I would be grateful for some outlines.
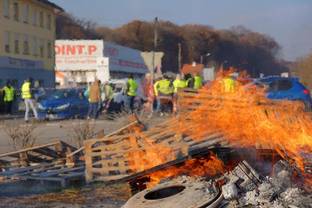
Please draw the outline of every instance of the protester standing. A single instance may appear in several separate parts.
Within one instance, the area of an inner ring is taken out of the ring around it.
[[[6,85],[5,86],[2,90],[4,93],[4,99],[5,113],[9,115],[12,115],[13,111],[13,103],[15,96],[15,90],[13,86],[11,85],[10,81],[7,81]]]
[[[170,102],[172,103],[172,97],[174,90],[173,84],[172,83],[167,75],[163,75],[165,76],[160,80],[156,82],[155,81],[154,88],[155,95],[160,102],[160,107],[161,115],[162,115],[164,111],[166,106],[164,102],[168,102],[166,103],[167,105],[169,101]]]
[[[230,75],[227,75],[222,79],[223,87],[225,93],[233,93],[235,90],[235,80],[232,74],[228,74]]]
[[[134,101],[137,94],[138,84],[134,79],[133,75],[131,73],[128,78],[127,85],[127,92],[129,107],[131,113],[135,112],[134,111]]]
[[[114,96],[114,92],[112,87],[108,81],[107,80],[104,84],[104,89],[103,89],[105,97],[104,99],[103,106],[104,109],[102,110],[105,112],[107,112],[110,106],[111,102],[112,101]]]
[[[197,90],[203,87],[201,86],[203,85],[202,83],[203,81],[201,80],[203,80],[201,76],[200,76],[198,72],[196,75],[195,73],[194,80],[194,87],[192,87],[196,90]]]
[[[144,105],[144,112],[145,112],[149,113],[149,117],[151,117],[153,113],[154,96],[154,92],[153,81],[152,77],[150,73],[147,73],[143,82],[143,90],[144,96],[146,99]]]
[[[36,109],[35,106],[32,94],[31,87],[31,79],[29,78],[26,80],[25,80],[23,84],[21,89],[22,99],[24,99],[26,109],[25,112],[25,121],[28,122],[29,118],[29,112],[30,108],[31,108],[36,119],[38,119],[38,114]]]
[[[177,74],[176,78],[173,83],[174,88],[173,103],[173,112],[176,113],[177,111],[178,94],[178,91],[187,87],[187,82],[183,79],[182,78],[180,74]]]
[[[88,115],[88,119],[92,118],[95,119],[98,117],[98,109],[99,103],[101,99],[100,84],[99,80],[96,79],[90,87],[89,90],[89,106]]]

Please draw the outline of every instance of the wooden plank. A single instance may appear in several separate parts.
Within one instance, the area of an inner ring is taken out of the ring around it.
[[[58,157],[57,153],[53,150],[46,147],[42,147],[44,148],[40,148],[32,150],[32,151],[40,154],[45,155],[52,158],[58,158]]]
[[[35,175],[31,174],[31,176],[36,176],[46,178],[44,177],[48,177],[57,176],[57,175],[71,172],[82,171],[84,172],[85,168],[86,167],[82,167],[68,168],[64,167],[57,170],[50,170],[46,172],[40,173],[42,174],[37,174]]]
[[[31,151],[35,149],[46,147],[54,146],[55,145],[60,143],[60,141],[56,141],[58,142],[48,143],[50,144],[41,145],[29,148],[27,148],[20,150],[6,153],[2,154],[0,154],[0,158],[6,157],[10,157],[10,156],[14,157],[14,155],[18,155],[17,154],[26,152]]]

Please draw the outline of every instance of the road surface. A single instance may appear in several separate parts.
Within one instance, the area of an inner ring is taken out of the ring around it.
[[[36,138],[36,144],[44,144],[55,141],[55,140],[60,139],[75,146],[77,145],[77,141],[73,137],[73,129],[79,124],[83,125],[86,120],[67,120],[65,121],[58,121],[44,122],[36,124],[36,129],[34,130],[34,134]],[[30,125],[24,122],[23,119],[17,119],[15,120],[6,120],[1,122],[0,127],[0,153],[10,152],[14,150],[12,143],[12,139],[8,135],[5,129],[13,125],[22,128],[26,125]],[[90,121],[90,123],[94,128],[96,132],[103,130],[107,134],[125,125],[129,122],[127,117],[123,117],[113,120],[107,120],[101,119],[103,120]]]

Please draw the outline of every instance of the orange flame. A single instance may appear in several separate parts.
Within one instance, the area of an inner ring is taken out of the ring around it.
[[[274,149],[284,158],[294,164],[303,171],[305,160],[302,155],[305,153],[311,153],[312,147],[312,118],[304,111],[302,103],[291,101],[274,101],[270,100],[265,97],[265,89],[254,86],[247,87],[241,82],[237,81],[234,92],[229,93],[224,91],[223,80],[227,73],[222,72],[213,83],[195,93],[182,92],[179,97],[179,104],[181,112],[177,118],[171,118],[172,122],[168,122],[168,128],[180,135],[186,135],[194,139],[203,140],[213,133],[218,132],[223,134],[225,139],[233,146],[244,147],[256,147]],[[143,132],[135,131],[134,135],[130,138],[130,144],[133,150],[127,155],[133,163],[131,167],[136,172],[145,170],[161,164],[175,159],[173,152],[173,148],[167,145],[155,142],[155,140],[145,135]],[[176,175],[176,170],[170,170],[169,173],[163,171],[164,176],[150,176],[156,181],[168,175]],[[209,166],[203,165],[202,168],[209,170]],[[197,169],[187,167],[195,173]],[[311,183],[311,180],[307,180],[307,183]]]
[[[172,166],[166,169],[155,172],[149,175],[150,179],[150,181],[147,185],[148,188],[151,188],[158,184],[162,179],[164,179],[181,175],[196,176],[209,176],[211,177],[224,172],[225,171],[225,167],[222,161],[217,158],[218,157],[212,154],[208,159],[193,159],[186,161],[184,165],[179,167]]]
[[[304,162],[303,153],[311,153],[312,147],[312,120],[309,114],[304,112],[302,103],[291,101],[271,101],[265,97],[264,90],[257,87],[249,88],[237,82],[235,91],[231,93],[224,92],[223,88],[222,77],[218,77],[209,88],[200,90],[197,94],[192,97],[188,97],[182,94],[181,107],[190,107],[196,103],[196,108],[190,112],[182,114],[179,126],[179,131],[193,136],[191,138],[203,139],[213,131],[219,132],[223,134],[230,144],[242,147],[255,147],[259,146],[274,149],[283,157],[293,162],[302,170],[304,170]]]

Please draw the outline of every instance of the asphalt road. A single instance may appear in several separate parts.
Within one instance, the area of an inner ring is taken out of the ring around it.
[[[77,140],[74,139],[74,129],[79,125],[83,125],[87,120],[68,120],[64,121],[56,121],[44,122],[36,124],[35,130],[34,130],[33,134],[36,138],[36,144],[41,145],[39,144],[44,144],[52,142],[60,139],[75,146],[77,145]],[[21,119],[17,119],[13,120],[3,120],[0,124],[0,153],[8,152],[15,150],[12,144],[12,140],[7,133],[6,129],[11,128],[19,128],[17,129],[25,128],[26,125],[31,125],[26,123]],[[125,125],[129,122],[127,117],[123,117],[113,120],[104,120],[89,121],[90,125],[94,127],[94,131],[97,132],[104,129],[105,135],[109,133],[120,128]]]

